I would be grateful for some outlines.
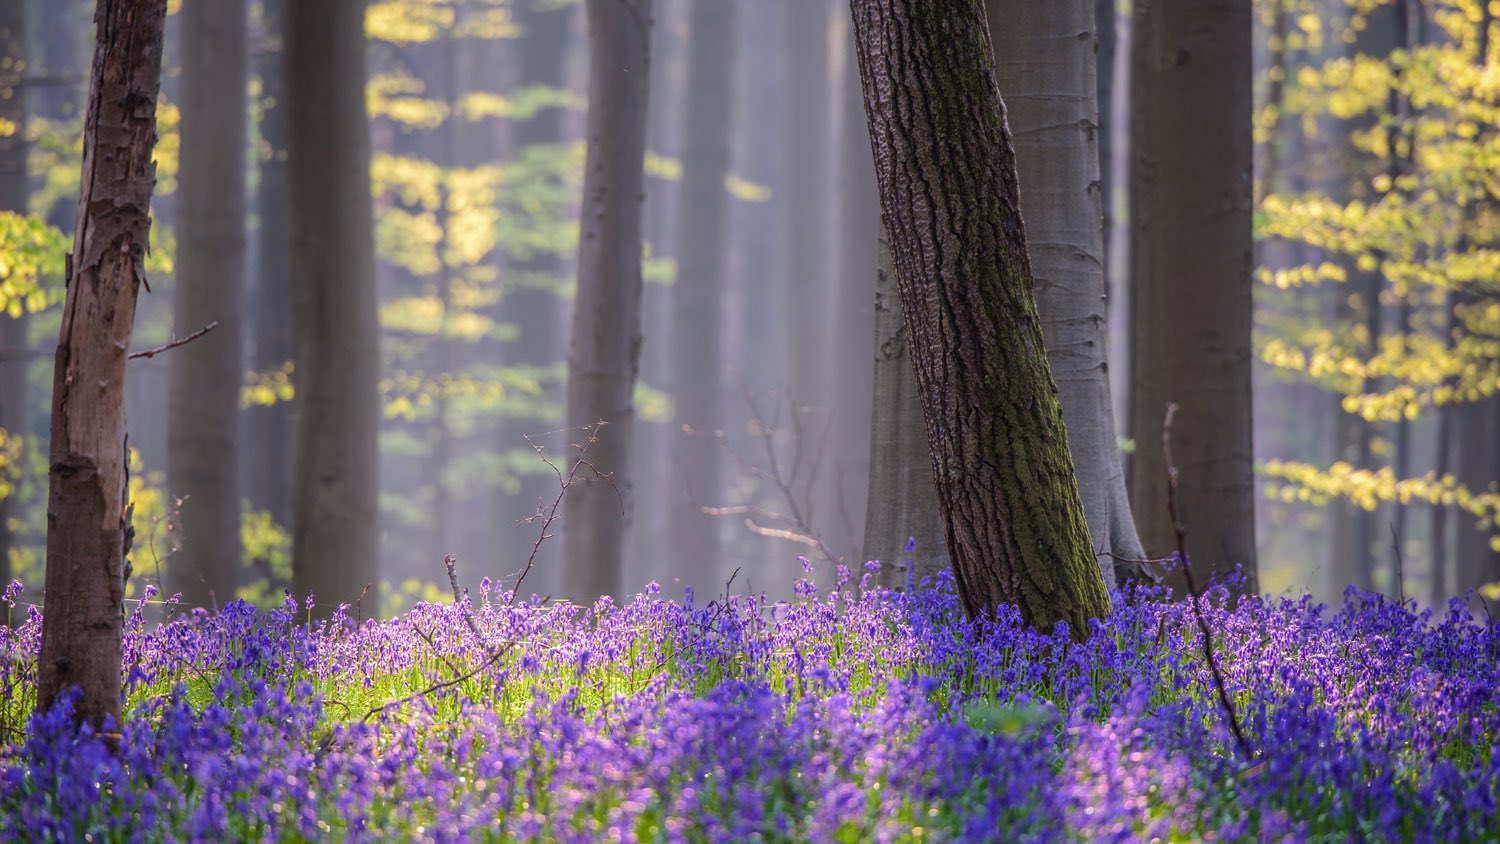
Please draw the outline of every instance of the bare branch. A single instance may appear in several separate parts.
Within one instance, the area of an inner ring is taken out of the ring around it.
[[[1251,760],[1257,755],[1249,744],[1242,731],[1237,713],[1227,693],[1222,673],[1214,654],[1211,633],[1201,610],[1199,594],[1186,548],[1186,532],[1180,520],[1177,499],[1179,476],[1171,452],[1171,432],[1173,420],[1178,407],[1175,403],[1168,403],[1163,426],[1162,442],[1167,474],[1167,504],[1169,516],[1174,533],[1185,579],[1191,596],[1191,606],[1199,629],[1203,652],[1211,673],[1219,701],[1225,712],[1229,727],[1242,753]]]
[[[219,323],[215,320],[202,328],[180,339],[174,339],[163,345],[154,348],[131,353],[127,359],[132,360],[144,358],[149,360],[157,355],[187,344],[205,335],[217,327]]]

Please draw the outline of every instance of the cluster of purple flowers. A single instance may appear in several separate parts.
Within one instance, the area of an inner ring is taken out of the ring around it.
[[[605,599],[588,608],[482,593],[473,603],[420,605],[390,622],[312,621],[294,600],[267,613],[242,603],[160,624],[132,615],[126,634],[126,722],[104,736],[74,725],[67,699],[51,712],[29,714],[41,614],[0,635],[0,838],[38,841],[279,840],[707,841],[1494,840],[1500,836],[1500,624],[1476,620],[1456,601],[1442,617],[1352,591],[1337,611],[1306,600],[1243,599],[1233,606],[1221,589],[1204,598],[1217,658],[1252,754],[1232,741],[1186,605],[1150,592],[1126,597],[1078,643],[1064,630],[1037,634],[1013,616],[967,622],[948,583],[901,593],[852,586],[844,579],[828,594],[804,586],[793,604],[740,595],[702,603],[666,600],[654,586],[622,606]]]

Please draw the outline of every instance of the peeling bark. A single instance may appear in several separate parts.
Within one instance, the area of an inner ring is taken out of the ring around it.
[[[143,262],[149,242],[149,206],[154,184],[155,109],[160,79],[166,0],[99,0],[95,16],[96,44],[84,131],[82,177],[73,253],[68,260],[66,297],[55,360],[51,423],[45,611],[39,667],[38,707],[47,710],[67,687],[81,687],[76,716],[98,727],[120,719],[122,605],[131,535],[127,477],[124,383],[138,290],[145,280]]]

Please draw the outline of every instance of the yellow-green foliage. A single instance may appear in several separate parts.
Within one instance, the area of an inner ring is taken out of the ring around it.
[[[1486,0],[1430,0],[1423,5],[1430,18],[1425,43],[1375,56],[1348,48],[1362,43],[1375,15],[1392,15],[1392,0],[1345,0],[1343,13],[1330,20],[1312,0],[1267,0],[1260,4],[1261,23],[1274,33],[1270,49],[1280,54],[1263,83],[1274,94],[1256,117],[1256,139],[1268,144],[1298,132],[1306,149],[1317,150],[1330,131],[1347,135],[1351,160],[1323,164],[1314,185],[1338,172],[1345,180],[1327,191],[1280,192],[1281,185],[1263,184],[1256,229],[1261,239],[1295,245],[1305,264],[1261,269],[1257,276],[1272,307],[1262,309],[1256,347],[1261,360],[1289,379],[1315,383],[1342,396],[1343,409],[1373,423],[1416,419],[1436,408],[1493,398],[1500,389],[1500,211],[1494,200],[1500,191],[1500,109],[1500,30],[1491,22],[1486,55],[1480,56],[1484,1],[1500,14],[1500,5]],[[1497,492],[1465,489],[1450,477],[1397,478],[1392,471],[1274,461],[1266,467],[1278,498],[1319,503],[1336,496],[1372,510],[1380,501],[1457,507],[1493,528]],[[1371,338],[1365,322],[1372,307],[1409,315],[1408,323]],[[1346,304],[1340,320],[1306,303],[1332,300]],[[1336,297],[1305,292],[1330,284],[1350,286]],[[1382,281],[1379,301],[1369,301],[1371,273]]]

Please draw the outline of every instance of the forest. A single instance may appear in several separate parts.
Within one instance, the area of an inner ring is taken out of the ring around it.
[[[1500,190],[1500,1],[1482,0],[0,0],[0,841],[651,841],[655,842],[1500,841]]]

